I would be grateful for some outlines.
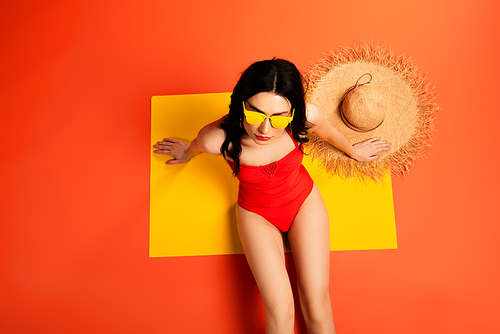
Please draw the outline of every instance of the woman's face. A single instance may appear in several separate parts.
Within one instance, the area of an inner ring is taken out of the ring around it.
[[[255,111],[263,114],[267,116],[291,116],[291,103],[282,96],[269,92],[261,92],[244,101],[246,110]],[[263,145],[268,145],[282,134],[286,129],[277,129],[271,126],[270,119],[266,118],[260,125],[253,125],[248,123],[244,116],[244,127],[247,133],[256,144]]]

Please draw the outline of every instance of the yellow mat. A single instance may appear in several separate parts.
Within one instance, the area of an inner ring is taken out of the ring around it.
[[[158,257],[233,254],[243,253],[237,234],[235,216],[235,205],[237,198],[238,182],[221,156],[199,155],[186,164],[174,165],[164,165],[169,156],[162,156],[151,153],[150,196],[150,257]],[[306,156],[304,160],[304,164],[321,191],[328,208],[331,224],[331,250],[397,249],[397,242],[390,175],[387,175],[382,183],[347,180],[329,176]],[[226,114],[230,100],[230,93],[153,96],[151,102],[151,145],[165,137],[174,138],[190,142],[195,137],[200,128]]]

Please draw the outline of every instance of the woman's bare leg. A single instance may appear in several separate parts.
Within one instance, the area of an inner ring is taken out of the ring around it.
[[[329,290],[330,246],[330,229],[328,212],[323,199],[316,185],[304,203],[296,217],[289,231],[288,236],[293,257],[297,272],[298,287],[301,306],[309,334],[330,334],[335,333]]]
[[[288,274],[286,270],[285,263],[283,241],[281,233],[277,228],[262,217],[258,215],[248,211],[237,205],[238,231],[241,242],[248,262],[258,286],[264,302],[266,317],[266,334],[289,334],[294,333],[294,309],[293,296]]]

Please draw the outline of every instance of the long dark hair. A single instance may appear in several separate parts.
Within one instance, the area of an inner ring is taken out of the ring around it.
[[[245,132],[243,124],[244,118],[242,102],[259,93],[264,92],[271,92],[282,96],[287,99],[295,110],[294,118],[288,127],[294,139],[301,145],[309,140],[305,137],[309,128],[306,117],[306,110],[304,96],[304,89],[302,76],[294,64],[286,60],[274,59],[255,62],[243,72],[232,93],[229,109],[229,113],[221,125],[226,134],[226,138],[221,147],[221,152],[225,159],[228,157],[234,162],[234,175],[237,175],[240,167],[239,156],[241,152],[241,138]]]

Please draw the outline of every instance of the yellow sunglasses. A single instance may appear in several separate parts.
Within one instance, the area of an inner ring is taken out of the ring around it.
[[[271,126],[277,129],[282,129],[287,127],[289,123],[293,120],[294,114],[294,109],[292,109],[292,116],[290,117],[276,115],[274,116],[268,116],[262,113],[254,111],[250,111],[246,109],[244,100],[243,103],[244,114],[247,122],[252,125],[259,125],[264,122],[266,118],[269,118]]]

